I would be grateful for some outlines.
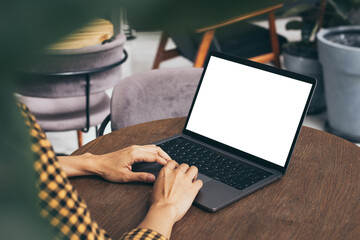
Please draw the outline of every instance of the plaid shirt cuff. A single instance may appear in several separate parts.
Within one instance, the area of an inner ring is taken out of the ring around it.
[[[134,239],[137,240],[166,240],[168,239],[161,234],[157,232],[150,229],[138,228],[136,228],[124,234],[121,239],[126,240]]]

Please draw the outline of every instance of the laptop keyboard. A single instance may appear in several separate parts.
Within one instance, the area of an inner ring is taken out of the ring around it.
[[[185,163],[196,166],[200,173],[231,186],[237,189],[241,190],[257,182],[258,182],[271,175],[272,173],[243,162],[232,159],[216,152],[206,147],[182,137],[179,137],[157,145],[170,155],[169,156],[180,164]]]

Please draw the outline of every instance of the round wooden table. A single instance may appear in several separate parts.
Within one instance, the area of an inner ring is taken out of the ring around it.
[[[181,221],[175,224],[172,234],[172,239],[360,239],[360,148],[354,144],[328,133],[306,127],[303,127],[286,174],[282,179],[246,197],[215,213],[209,213],[193,205]],[[114,239],[118,238],[125,232],[137,226],[145,216],[148,206],[148,199],[152,186],[140,183],[126,184],[117,184],[108,182],[96,177],[79,177],[70,179],[80,194],[87,203],[92,216]],[[73,155],[89,152],[96,154],[101,154],[117,150],[133,144],[148,144],[181,132],[185,122],[185,118],[175,118],[141,124],[118,130],[94,140],[73,153]]]

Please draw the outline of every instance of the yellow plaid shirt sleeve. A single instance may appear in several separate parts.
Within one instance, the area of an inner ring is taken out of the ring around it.
[[[32,143],[31,148],[35,158],[34,167],[36,174],[36,184],[38,192],[40,211],[40,215],[48,221],[55,231],[55,239],[69,239],[73,240],[80,239],[111,239],[108,235],[105,230],[101,229],[96,222],[91,219],[89,211],[84,201],[78,195],[77,191],[70,183],[64,171],[62,171],[52,147],[45,134],[36,121],[34,116],[30,114],[26,106],[22,104],[18,104],[21,109],[21,113],[25,118],[25,123],[29,128]],[[149,229],[145,229],[137,228],[123,235],[121,239],[134,239],[149,240],[156,239],[167,240],[164,236],[156,232]]]

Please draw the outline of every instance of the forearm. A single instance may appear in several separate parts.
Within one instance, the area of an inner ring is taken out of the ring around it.
[[[94,175],[95,175],[96,163],[95,159],[93,154],[87,153],[86,154],[75,156],[58,156],[59,163],[61,167],[69,177],[77,176]]]
[[[151,229],[160,233],[166,237],[168,240],[170,237],[172,228],[175,223],[175,220],[176,210],[171,206],[152,205],[149,210],[145,218],[142,222],[138,227],[139,228],[146,228]]]

